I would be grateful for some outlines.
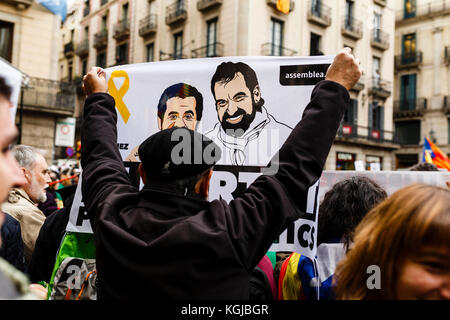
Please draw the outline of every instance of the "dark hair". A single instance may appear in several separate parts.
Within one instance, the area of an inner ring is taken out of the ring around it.
[[[0,76],[0,96],[2,96],[9,101],[11,99],[12,89],[7,83],[5,79],[6,78],[4,78]]]
[[[239,72],[243,75],[247,88],[253,93],[254,88],[258,85],[258,81],[257,76],[255,72],[251,67],[244,63],[240,62],[236,63],[230,62],[223,62],[217,67],[216,71],[211,80],[211,90],[215,99],[215,92],[214,87],[216,82],[223,82],[227,83],[234,79],[237,73]],[[257,111],[261,111],[261,108],[264,104],[264,99],[261,97],[257,104],[256,102],[255,104],[252,93],[252,100]]]
[[[174,97],[179,97],[183,99],[187,97],[193,96],[196,101],[196,120],[200,121],[202,117],[203,107],[203,98],[201,93],[194,87],[188,84],[182,83],[177,83],[165,89],[160,98],[158,105],[158,117],[162,120],[167,108],[167,104],[166,104],[168,100]]]
[[[426,163],[419,163],[409,168],[408,171],[439,171],[438,167],[434,164],[425,162]]]
[[[352,234],[357,225],[368,212],[375,206],[387,197],[387,192],[371,179],[361,176],[355,176],[336,183],[326,194],[319,208],[318,227],[318,244],[328,241],[334,238],[341,238],[345,243],[347,248],[352,238]]]

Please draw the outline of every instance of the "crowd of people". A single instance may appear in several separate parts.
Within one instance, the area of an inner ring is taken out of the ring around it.
[[[316,258],[293,252],[269,252],[270,246],[288,224],[298,219],[305,205],[309,188],[319,179],[349,100],[349,91],[362,74],[358,61],[347,47],[337,54],[323,81],[316,85],[302,117],[278,153],[279,169],[273,174],[260,176],[246,191],[229,202],[222,200],[207,201],[213,166],[220,160],[221,153],[214,141],[193,130],[175,127],[154,133],[139,146],[139,174],[145,186],[140,190],[132,185],[117,146],[117,137],[115,101],[108,93],[105,73],[99,68],[93,68],[83,79],[86,95],[82,135],[81,164],[83,168],[82,195],[94,236],[71,237],[69,247],[90,254],[72,257],[61,255],[72,201],[80,172],[79,166],[65,167],[48,166],[43,156],[33,147],[21,145],[12,146],[17,133],[9,115],[11,89],[0,76],[0,199],[1,205],[0,280],[0,298],[7,299],[149,299],[305,300],[360,299],[450,299],[450,192],[448,188],[422,184],[410,185],[390,195],[379,185],[367,177],[355,176],[336,183],[325,195],[319,207]],[[56,279],[67,282],[58,266],[65,266],[63,258],[70,258],[83,272],[82,286],[55,293]],[[172,140],[174,133],[190,137],[188,161],[179,163],[171,158],[179,140]],[[420,164],[410,170],[435,170],[432,166]],[[207,151],[211,157],[202,157]]]

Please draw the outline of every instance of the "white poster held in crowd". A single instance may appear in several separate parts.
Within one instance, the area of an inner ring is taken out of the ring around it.
[[[72,117],[68,117],[66,118],[58,119],[56,124],[55,141],[55,146],[67,147],[71,147],[74,145],[75,133],[76,119]]]
[[[109,92],[115,98],[118,116],[118,147],[123,160],[133,182],[138,188],[142,187],[137,170],[139,159],[137,153],[138,146],[153,133],[174,126],[184,126],[202,133],[217,143],[222,150],[222,159],[215,165],[210,184],[209,200],[221,198],[228,202],[239,195],[261,174],[276,168],[271,168],[270,161],[284,142],[296,124],[301,120],[303,112],[309,102],[314,85],[324,79],[326,72],[334,57],[330,56],[317,56],[313,57],[229,57],[155,62],[113,67],[106,70]],[[315,256],[317,231],[317,210],[318,182],[309,188],[308,195],[300,195],[308,198],[301,219],[291,224],[274,245],[271,250],[282,251],[295,251],[311,257]],[[252,98],[248,109],[238,114],[234,112],[232,117],[218,111],[217,105],[221,104],[220,93],[220,81],[231,70],[233,75],[239,72],[239,76],[232,78],[239,92],[249,91]],[[87,218],[81,203],[74,201],[71,214],[78,216],[72,218],[68,230],[82,232],[91,232],[82,221]],[[180,97],[181,92],[190,92],[190,102],[181,110],[179,105],[166,103],[169,98]],[[230,136],[227,130],[231,123],[231,129],[242,130],[246,133],[238,138]],[[76,192],[80,192],[80,183]]]
[[[15,117],[17,109],[21,87],[22,79],[22,73],[11,65],[5,60],[0,57],[0,76],[4,78],[9,86],[12,88],[11,101],[12,105],[11,112],[11,117],[14,123],[15,121]]]
[[[364,162],[362,160],[358,160],[354,162],[356,172],[357,171],[365,171]]]

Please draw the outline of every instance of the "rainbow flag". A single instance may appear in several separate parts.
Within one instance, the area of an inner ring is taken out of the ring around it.
[[[438,168],[448,169],[446,170],[450,171],[450,161],[446,155],[432,142],[427,138],[425,137],[422,156],[422,162],[427,162],[435,164]]]
[[[283,12],[284,14],[288,14],[290,10],[290,0],[277,0],[277,7],[276,5],[277,10]]]

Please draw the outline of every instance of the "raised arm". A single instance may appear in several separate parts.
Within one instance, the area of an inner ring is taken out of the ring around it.
[[[248,268],[252,268],[268,249],[273,241],[286,227],[289,222],[295,221],[306,208],[308,189],[320,178],[325,162],[346,108],[349,102],[349,95],[348,91],[358,80],[361,74],[359,63],[351,54],[350,49],[344,49],[335,58],[326,75],[326,79],[317,84],[312,93],[311,100],[304,112],[303,117],[294,129],[277,155],[272,161],[278,165],[278,171],[273,175],[264,175],[258,178],[242,196],[230,202],[227,216],[231,239],[235,244],[237,250],[245,262]]]
[[[117,129],[116,127],[117,117],[114,98],[107,93],[108,88],[104,73],[102,69],[94,66],[83,79],[84,88],[87,96],[85,103],[83,124],[82,127],[82,141],[81,164],[83,169],[82,184],[82,191],[84,203],[93,222],[93,215],[96,211],[96,206],[101,205],[114,188],[133,188],[130,183],[129,177],[125,169],[119,152],[117,146]]]

